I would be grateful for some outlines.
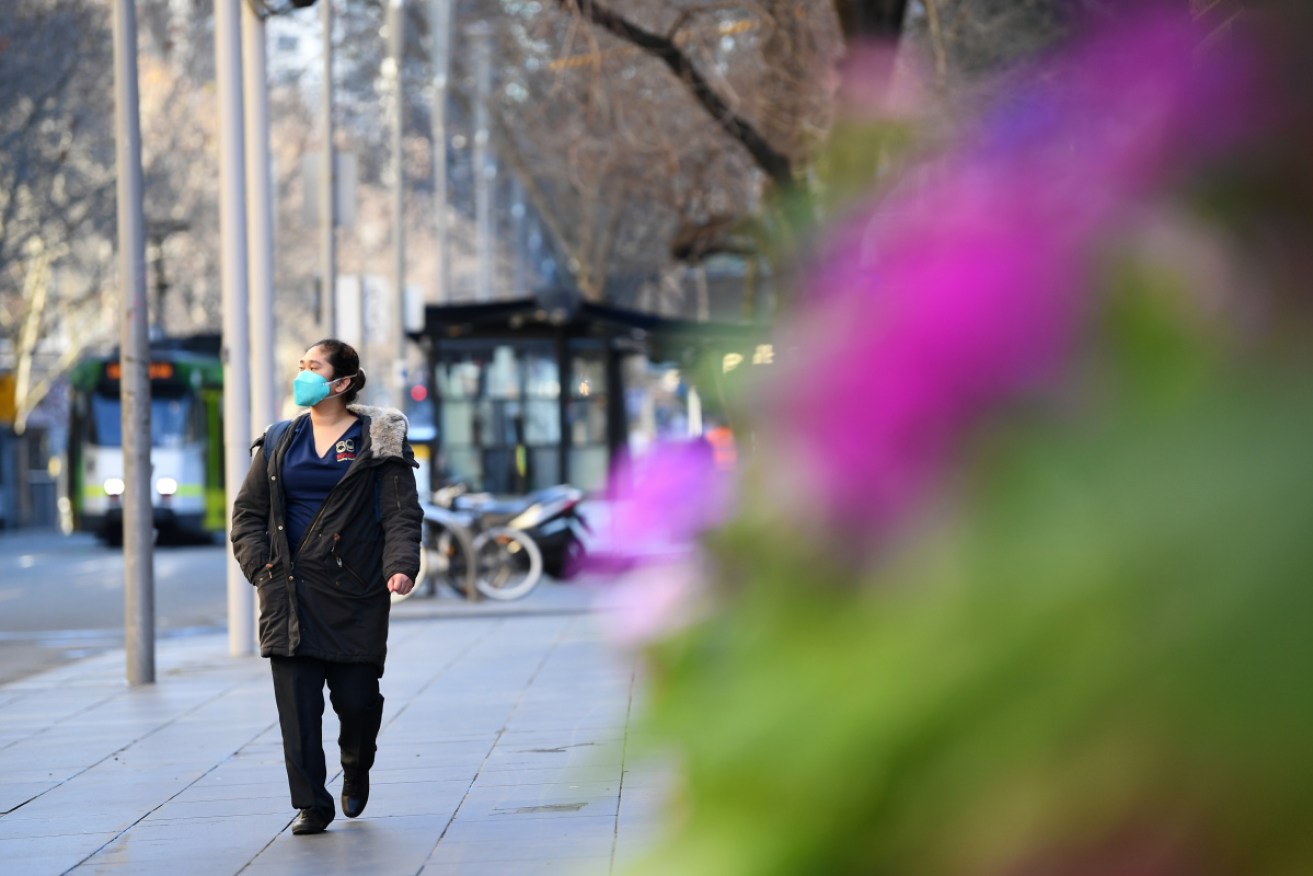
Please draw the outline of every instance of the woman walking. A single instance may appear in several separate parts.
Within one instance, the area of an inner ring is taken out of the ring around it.
[[[292,805],[300,811],[291,828],[295,834],[321,833],[335,817],[334,801],[326,789],[327,768],[321,738],[325,683],[340,724],[343,813],[353,818],[364,811],[384,704],[378,685],[384,669],[391,593],[408,594],[418,573],[422,520],[413,469],[417,465],[406,437],[406,420],[398,410],[353,404],[366,379],[355,349],[340,340],[325,339],[306,350],[293,386],[295,402],[309,411],[271,426],[254,444],[252,464],[233,505],[231,533],[235,558],[259,595],[259,635],[261,655],[270,659]]]

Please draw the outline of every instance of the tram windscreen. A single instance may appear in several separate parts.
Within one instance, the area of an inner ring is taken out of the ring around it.
[[[193,397],[185,393],[153,393],[151,400],[151,443],[153,447],[162,448],[183,447],[186,443],[196,440],[195,419],[192,415]],[[97,446],[116,447],[122,445],[122,409],[119,397],[95,393],[91,399],[91,442]]]

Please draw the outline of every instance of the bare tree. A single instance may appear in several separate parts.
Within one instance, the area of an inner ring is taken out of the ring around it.
[[[686,86],[694,99],[730,137],[742,144],[758,165],[778,186],[791,186],[793,182],[793,163],[768,140],[751,121],[742,115],[715,89],[690,56],[677,43],[684,25],[695,16],[688,11],[676,19],[671,27],[662,32],[650,29],[627,19],[595,0],[558,0],[558,4],[565,10],[574,12],[608,33],[640,49],[666,66],[673,75]]]
[[[59,356],[47,338],[61,333],[66,348],[78,346],[84,331],[100,322],[87,314],[97,309],[114,215],[112,107],[104,70],[109,68],[108,24],[104,6],[82,0],[15,0],[0,21],[0,139],[0,352],[7,351],[14,365],[18,432],[51,383],[49,370],[61,364],[44,360]],[[63,52],[50,51],[55,44],[66,47]]]
[[[602,27],[574,8],[512,0],[458,0],[455,27],[459,33],[472,21],[492,22],[498,62],[490,108],[501,187],[513,177],[551,241],[552,259],[574,287],[593,300],[615,295],[620,286],[654,282],[721,252],[743,250],[743,221],[762,212],[766,189],[793,183],[818,149],[828,128],[833,68],[843,44],[834,7],[796,0],[631,0]],[[340,18],[337,116],[342,146],[361,154],[361,204],[384,193],[383,109],[380,87],[383,11],[379,0],[350,3]],[[474,91],[470,60],[457,36],[452,81],[450,187],[458,244],[454,259],[460,284],[464,214],[472,212],[474,174],[470,156]],[[405,80],[407,153],[424,156],[429,107],[428,21],[421,4],[408,4]],[[421,160],[408,170],[405,181],[415,234],[423,235],[432,211],[429,176]],[[506,209],[499,219],[500,262],[525,261]],[[364,232],[343,247],[343,260],[374,259]],[[534,283],[560,283],[540,260],[528,266]],[[408,261],[424,257],[423,245],[407,247]],[[590,14],[604,18],[611,8],[590,3]]]
[[[907,22],[907,36],[913,44],[929,48],[940,91],[971,91],[974,85],[989,81],[990,77],[1040,53],[1064,35],[1074,4],[1060,0],[919,0]]]
[[[795,2],[639,2],[626,4],[624,17],[599,3],[562,4],[510,17],[500,43],[502,56],[517,57],[499,107],[505,139],[542,212],[554,216],[580,287],[589,297],[599,297],[628,277],[644,276],[661,286],[663,275],[723,251],[743,252],[742,222],[760,212],[767,187],[790,187],[823,140],[829,121],[832,68],[843,44],[832,8]]]

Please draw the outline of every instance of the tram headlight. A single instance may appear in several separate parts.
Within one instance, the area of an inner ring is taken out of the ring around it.
[[[124,493],[125,487],[124,481],[120,478],[107,478],[104,482],[103,486],[106,494],[111,497],[119,497]]]
[[[156,482],[155,486],[158,493],[164,497],[170,497],[177,493],[178,488],[178,484],[176,480],[170,477],[161,477]]]

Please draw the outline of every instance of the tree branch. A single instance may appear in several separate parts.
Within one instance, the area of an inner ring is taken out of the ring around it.
[[[508,125],[494,111],[491,123],[498,136],[499,156],[506,161],[517,175],[528,199],[555,241],[567,251],[566,255],[574,258],[580,265],[579,272],[572,272],[585,299],[595,301],[602,300],[602,290],[594,284],[591,273],[585,266],[586,257],[583,252],[575,249],[572,245],[573,239],[559,220],[551,200],[542,189],[535,174],[519,148],[518,144],[510,134]]]
[[[933,49],[938,87],[946,87],[948,73],[947,62],[947,55],[940,22],[937,0],[923,0],[928,20],[932,47]]]
[[[631,44],[661,61],[688,87],[697,101],[722,128],[748,151],[757,165],[781,188],[790,188],[795,184],[792,163],[788,157],[774,148],[752,124],[737,114],[716,92],[672,38],[646,30],[592,0],[557,0],[563,9],[576,11],[594,25]]]

